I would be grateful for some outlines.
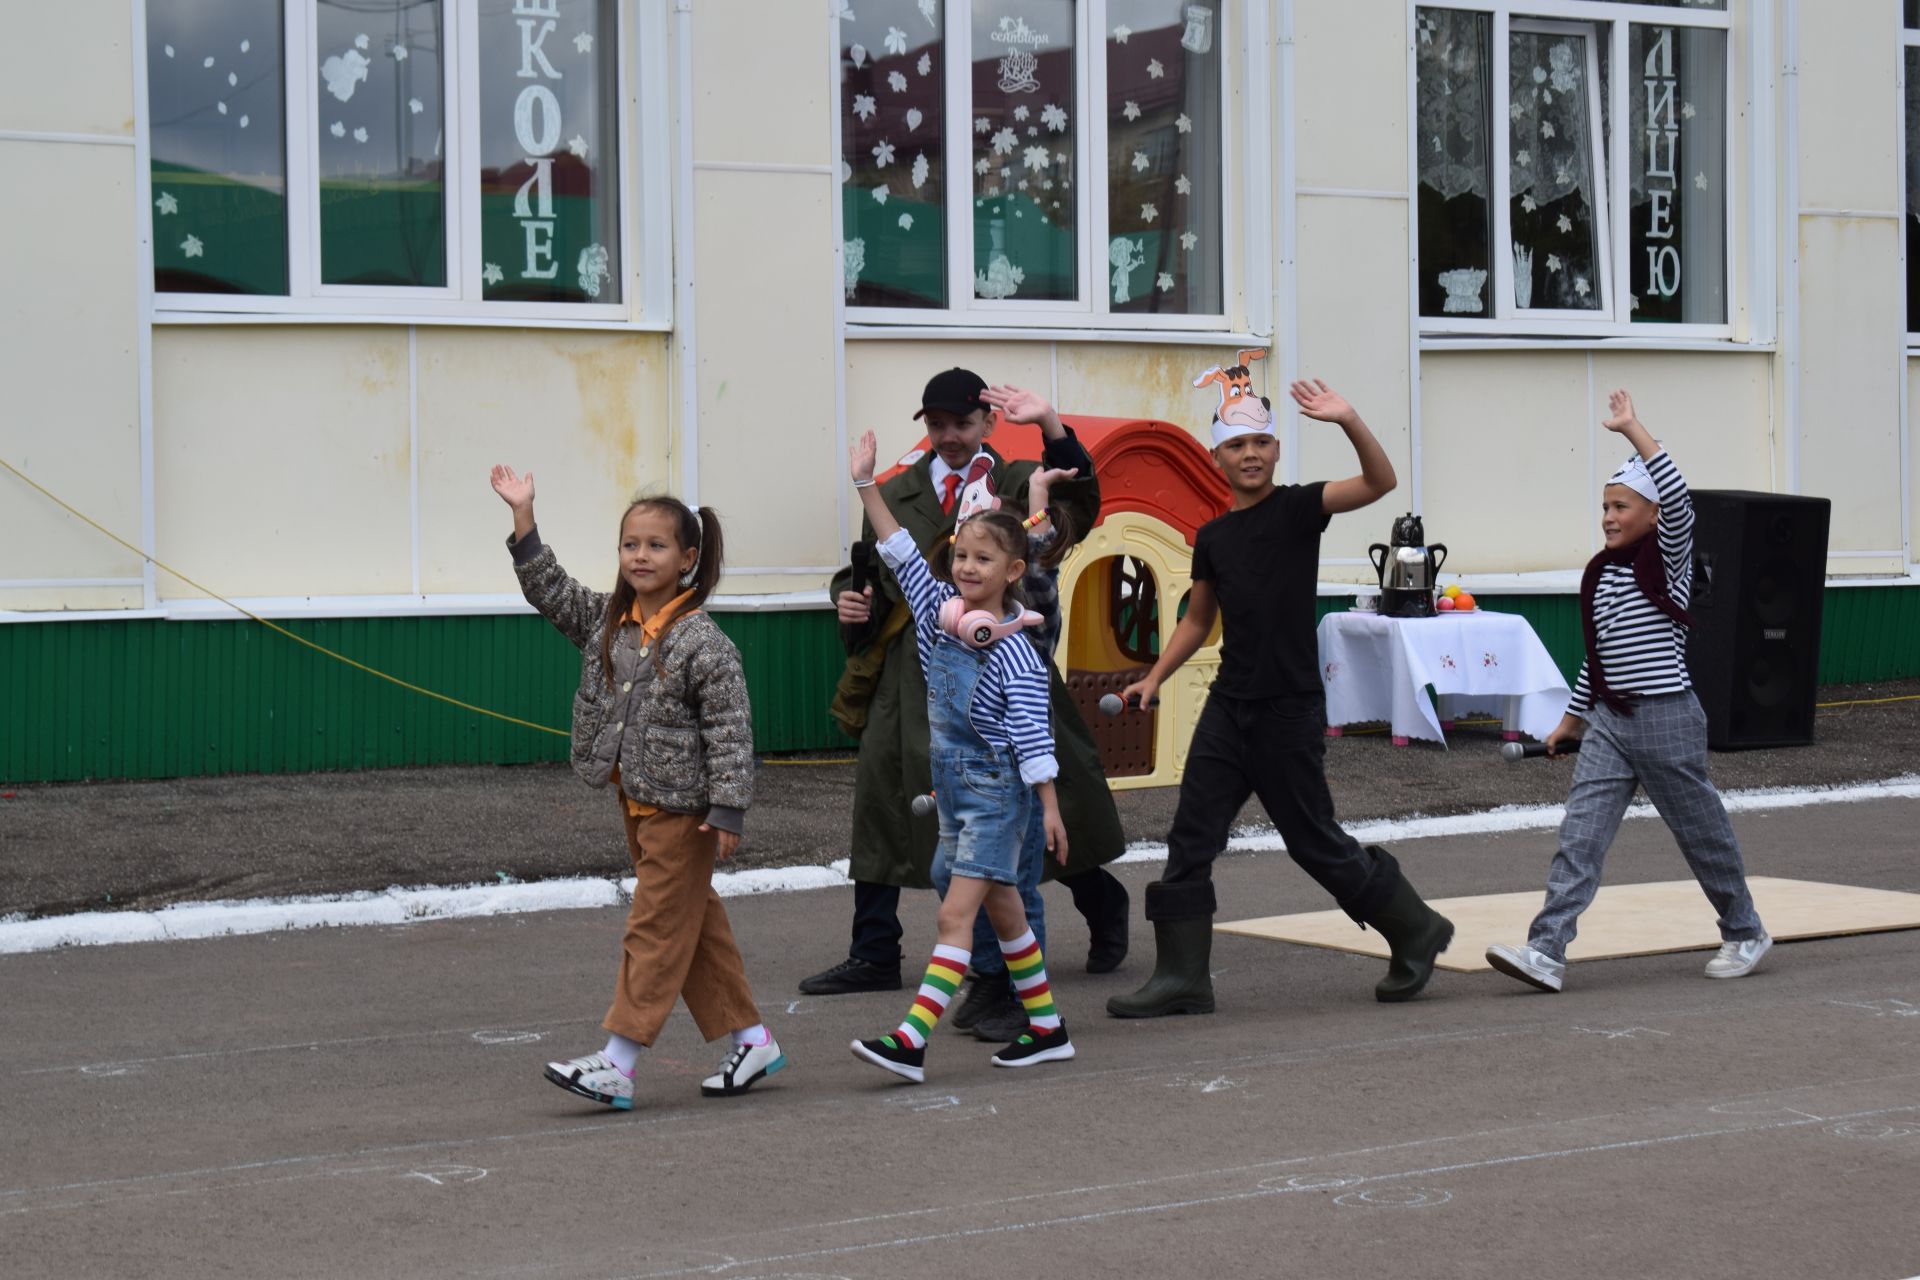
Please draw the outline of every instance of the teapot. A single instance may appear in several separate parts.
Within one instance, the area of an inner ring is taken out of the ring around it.
[[[1394,520],[1390,544],[1371,544],[1369,556],[1377,571],[1381,593],[1379,612],[1385,617],[1435,617],[1434,591],[1438,573],[1447,555],[1445,544],[1426,545],[1423,524],[1419,516],[1410,512]]]

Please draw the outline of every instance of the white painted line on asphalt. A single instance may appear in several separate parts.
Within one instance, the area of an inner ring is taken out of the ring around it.
[[[0,955],[119,943],[198,939],[325,927],[383,925],[620,905],[629,900],[635,881],[577,878],[522,884],[487,884],[459,887],[401,887],[348,894],[183,904],[148,912],[92,912],[29,920],[13,917],[0,919]],[[1370,843],[1551,829],[1558,826],[1564,806],[1509,806],[1475,813],[1355,824],[1346,828],[1357,840]],[[1724,793],[1730,812],[1757,812],[1878,800],[1920,798],[1920,774],[1883,781],[1828,788],[1766,788]],[[847,860],[827,864],[716,873],[713,884],[723,898],[849,885]],[[1277,833],[1250,833],[1229,840],[1230,851],[1279,851],[1285,847]],[[1167,855],[1164,842],[1131,845],[1118,862],[1159,861]],[[1628,810],[1628,819],[1655,817],[1652,807],[1641,801]]]

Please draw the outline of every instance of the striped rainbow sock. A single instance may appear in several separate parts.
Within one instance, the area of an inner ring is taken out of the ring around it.
[[[970,953],[967,949],[940,944],[935,947],[922,983],[905,1019],[894,1034],[910,1048],[924,1048],[928,1037],[944,1012],[968,968]]]
[[[1019,997],[1033,1027],[1044,1032],[1063,1025],[1052,998],[1041,949],[1031,929],[1026,929],[1017,940],[1000,939],[999,943],[1016,993]]]

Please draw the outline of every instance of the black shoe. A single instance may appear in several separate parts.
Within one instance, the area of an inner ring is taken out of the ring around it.
[[[851,1049],[855,1055],[913,1083],[922,1083],[924,1079],[924,1049],[910,1048],[894,1036],[890,1035],[870,1040],[851,1042]]]
[[[807,995],[827,995],[877,991],[898,991],[903,986],[898,962],[886,967],[852,957],[803,980],[798,989]]]
[[[1004,1017],[1018,1008],[1006,970],[995,973],[974,975],[968,986],[967,993],[949,1012],[946,1020],[957,1032],[971,1031],[984,1020]],[[999,1042],[1004,1043],[1008,1037],[1001,1037]]]
[[[1091,973],[1106,973],[1118,968],[1128,954],[1130,901],[1125,885],[1104,868],[1095,868],[1061,880],[1072,893],[1074,905],[1088,924],[1091,939],[1085,969]]]
[[[1455,931],[1452,922],[1431,909],[1402,875],[1390,899],[1367,922],[1389,942],[1391,959],[1387,976],[1375,986],[1376,999],[1381,1002],[1404,1002],[1417,996],[1430,981],[1438,955],[1449,947]]]
[[[1075,1057],[1075,1050],[1063,1024],[1046,1031],[1031,1027],[990,1059],[992,1064],[1001,1067],[1023,1067],[1051,1061],[1067,1060]]]
[[[1110,1015],[1123,1018],[1142,1018],[1181,1014],[1210,1014],[1216,1009],[1209,968],[1212,925],[1210,916],[1154,920],[1157,949],[1155,973],[1133,994],[1111,997],[1106,1005]]]
[[[1023,1005],[1016,1001],[1003,1008],[982,1017],[972,1030],[975,1038],[988,1043],[1006,1044],[1016,1039],[1031,1026],[1029,1015]]]

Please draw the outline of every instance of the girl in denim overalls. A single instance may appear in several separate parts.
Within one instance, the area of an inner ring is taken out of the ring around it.
[[[968,969],[974,919],[983,902],[1031,1026],[991,1059],[995,1066],[1017,1067],[1071,1058],[1075,1051],[1052,1001],[1041,949],[1028,926],[1017,885],[1019,855],[1032,804],[1040,805],[1049,852],[1064,863],[1068,845],[1052,782],[1057,773],[1049,724],[1046,666],[1018,628],[1023,613],[1018,586],[1025,571],[1026,527],[1007,512],[981,511],[960,523],[949,551],[935,557],[945,580],[936,579],[873,485],[876,441],[870,431],[850,450],[852,477],[889,568],[893,571],[913,611],[917,648],[928,678],[932,768],[941,829],[936,859],[953,877],[937,917],[939,940],[919,991],[902,1024],[889,1035],[852,1043],[854,1054],[914,1083],[923,1081],[925,1042]],[[964,620],[965,640],[941,624],[943,604],[960,613],[1013,624],[1011,630],[982,644],[973,639],[974,617]]]

